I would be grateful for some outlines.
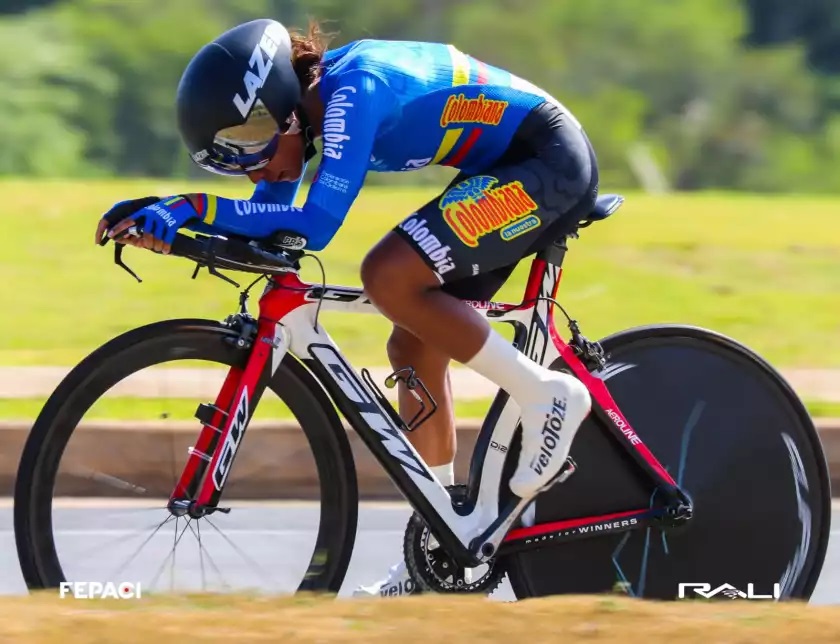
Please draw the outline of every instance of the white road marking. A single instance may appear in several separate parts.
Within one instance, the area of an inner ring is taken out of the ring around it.
[[[146,527],[133,530],[102,529],[98,530],[77,530],[73,529],[67,530],[54,530],[54,535],[66,535],[76,537],[107,536],[117,537],[117,536],[149,534],[154,530],[151,528]],[[219,527],[223,535],[254,535],[277,536],[292,536],[304,534],[315,534],[318,530],[314,528],[310,530],[302,529],[227,529]],[[405,535],[405,530],[379,529],[366,529],[365,533],[375,533],[379,535]],[[164,526],[158,532],[156,536],[165,536],[168,540],[172,538],[171,532],[167,530],[168,526]],[[221,537],[216,531],[202,531],[202,539],[214,536]],[[0,530],[0,537],[13,537],[15,533],[11,530]],[[179,529],[184,528],[183,524],[179,524]],[[174,528],[175,523],[171,522]]]

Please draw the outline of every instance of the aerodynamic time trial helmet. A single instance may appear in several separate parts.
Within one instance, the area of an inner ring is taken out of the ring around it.
[[[292,47],[290,34],[282,24],[273,20],[259,19],[242,24],[227,31],[200,49],[187,66],[178,85],[176,100],[177,120],[179,131],[193,161],[209,171],[227,175],[241,175],[265,166],[274,155],[280,135],[297,124],[293,114],[301,98],[301,87],[292,65]]]

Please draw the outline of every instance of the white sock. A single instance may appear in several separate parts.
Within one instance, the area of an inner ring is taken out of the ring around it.
[[[507,392],[520,405],[541,399],[544,387],[540,386],[545,380],[548,370],[527,357],[496,331],[491,328],[489,335],[481,349],[465,365],[496,384]]]
[[[574,436],[590,408],[590,396],[585,386],[573,376],[551,371],[526,357],[501,335],[491,329],[489,336],[477,354],[465,365],[492,381],[507,392],[521,408],[522,447],[517,468],[509,482],[510,489],[522,499],[530,498],[551,481],[560,470],[567,456]]]
[[[431,472],[439,479],[442,485],[447,486],[454,485],[454,461],[447,464],[430,467]]]

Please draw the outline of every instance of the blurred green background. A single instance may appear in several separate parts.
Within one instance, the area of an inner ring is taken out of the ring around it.
[[[412,39],[449,42],[489,63],[509,69],[552,92],[582,120],[599,156],[603,192],[626,192],[630,200],[614,219],[586,230],[571,252],[561,298],[589,335],[597,337],[634,324],[681,322],[712,327],[743,341],[782,368],[840,368],[840,224],[836,192],[840,192],[840,3],[832,0],[472,0],[176,0],[3,0],[0,4],[0,218],[5,227],[0,243],[0,275],[7,312],[0,324],[0,367],[70,366],[116,333],[149,321],[182,315],[220,318],[234,310],[236,291],[206,275],[190,283],[191,267],[182,261],[129,251],[130,263],[146,279],[141,286],[112,264],[111,252],[92,245],[93,231],[100,214],[121,198],[201,189],[227,196],[247,196],[252,188],[247,180],[219,180],[193,166],[175,130],[174,93],[182,70],[197,49],[229,27],[255,17],[274,17],[288,26],[305,27],[310,17],[322,20],[334,47],[359,38]],[[432,167],[421,172],[368,175],[367,185],[334,243],[322,254],[329,283],[357,284],[360,259],[378,237],[440,189],[451,172]],[[386,322],[367,318],[327,316],[327,326],[358,367],[385,364]],[[513,300],[520,296],[526,267],[522,265],[499,298]],[[320,277],[311,264],[304,277]],[[41,403],[28,401],[26,416]],[[11,408],[0,400],[0,418]]]
[[[414,39],[450,42],[487,62],[507,68],[548,89],[581,117],[597,149],[605,186],[656,188],[662,181],[676,189],[729,189],[767,191],[837,192],[840,188],[840,5],[834,0],[525,0],[222,0],[3,0],[0,11],[0,173],[33,176],[198,176],[176,137],[173,114],[173,94],[185,64],[200,46],[234,24],[257,17],[274,17],[290,26],[305,26],[309,17],[322,19],[336,46],[357,38]],[[434,173],[410,173],[399,181],[433,180]]]

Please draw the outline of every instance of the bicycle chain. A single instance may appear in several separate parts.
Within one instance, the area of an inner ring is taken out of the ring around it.
[[[479,568],[467,569],[457,563],[438,545],[432,545],[434,540],[424,520],[415,511],[409,520],[404,537],[404,554],[407,570],[419,592],[451,593],[490,593],[498,587],[506,573],[503,565],[493,557]],[[468,499],[466,485],[447,486],[455,507],[464,505]],[[487,569],[477,579],[472,577],[485,568]],[[466,579],[468,569],[470,581]]]

